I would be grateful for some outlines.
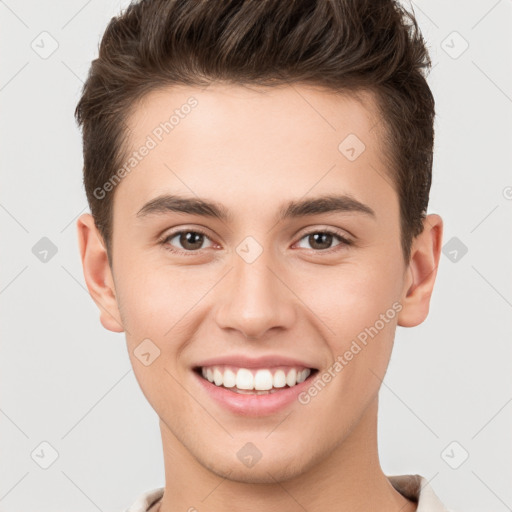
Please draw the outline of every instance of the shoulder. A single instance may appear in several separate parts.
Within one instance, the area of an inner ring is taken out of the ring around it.
[[[131,506],[124,510],[124,512],[149,512],[150,508],[160,500],[163,495],[164,489],[163,487],[159,487],[145,492],[138,496]]]
[[[424,477],[420,475],[396,475],[392,476],[386,476],[395,489],[407,498],[417,502],[417,508],[416,512],[456,512],[449,509],[443,504],[435,493],[428,480]]]

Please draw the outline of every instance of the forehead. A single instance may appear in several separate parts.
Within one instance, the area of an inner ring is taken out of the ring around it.
[[[145,135],[150,134],[159,141],[172,131],[176,139],[181,134],[214,143],[228,138],[254,136],[255,142],[268,140],[278,136],[278,141],[288,140],[317,139],[322,135],[327,136],[325,142],[329,145],[348,131],[369,142],[379,132],[380,120],[373,93],[366,91],[338,93],[317,87],[299,84],[262,87],[213,83],[204,88],[179,86],[160,88],[145,95],[134,107],[126,122],[131,142],[137,145]]]
[[[328,192],[349,193],[369,202],[386,201],[385,195],[394,194],[384,161],[381,140],[382,125],[372,94],[359,91],[359,98],[303,85],[267,87],[213,84],[205,88],[180,86],[167,87],[149,93],[138,102],[127,121],[128,133],[124,162],[131,160],[115,198],[118,203],[128,195],[134,208],[163,193],[174,193],[221,199],[226,203],[246,208],[281,204],[283,195],[291,198]]]

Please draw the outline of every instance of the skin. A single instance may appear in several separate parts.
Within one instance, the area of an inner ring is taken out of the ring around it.
[[[215,84],[203,89],[184,86],[153,91],[139,102],[128,120],[130,149],[139,148],[155,127],[194,95],[199,104],[115,187],[112,268],[108,264],[105,246],[90,214],[80,216],[77,225],[85,279],[106,330],[124,332],[134,372],[143,392],[159,416],[164,455],[166,485],[159,512],[196,509],[215,512],[234,510],[335,511],[372,510],[410,512],[417,508],[392,487],[380,467],[377,446],[378,393],[392,350],[396,326],[413,327],[426,319],[439,261],[443,226],[440,216],[428,214],[421,234],[414,239],[410,261],[406,264],[401,253],[398,197],[384,163],[380,121],[371,94],[362,95],[364,102],[304,85],[285,86],[272,89]],[[301,359],[324,372],[365,328],[371,326],[396,302],[402,310],[306,405],[297,402],[273,415],[255,418],[237,415],[212,402],[190,369],[198,361],[224,354],[277,354]],[[375,210],[375,217],[356,212],[333,212],[275,222],[278,210],[287,201],[333,193],[348,194]],[[216,200],[234,215],[231,221],[173,212],[139,218],[136,213],[149,201],[165,193]],[[194,251],[175,235],[162,244],[158,237],[180,229],[201,229],[208,234]],[[337,149],[341,141],[352,132],[367,146],[357,159],[351,162]],[[257,240],[264,252],[250,265],[235,250],[247,235]],[[161,355],[145,367],[133,352],[147,337],[159,348]],[[334,236],[327,250],[306,235],[334,229],[354,242],[347,247]],[[237,457],[237,452],[249,441],[263,454],[257,464],[248,469]],[[183,255],[166,251],[166,246],[194,254]]]

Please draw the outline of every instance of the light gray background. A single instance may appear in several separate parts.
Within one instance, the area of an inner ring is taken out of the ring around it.
[[[70,1],[0,0],[2,59],[0,69],[1,135],[1,165],[0,210],[1,234],[0,299],[1,306],[0,511],[121,511],[142,492],[164,484],[158,417],[145,401],[131,370],[123,335],[103,330],[96,307],[86,291],[77,246],[76,217],[88,209],[81,181],[81,140],[72,115],[90,62],[96,55],[99,39],[110,18],[129,3],[109,0]],[[435,163],[430,212],[441,214],[445,222],[444,245],[453,237],[468,248],[467,254],[447,248],[442,257],[428,320],[414,329],[398,328],[395,350],[382,388],[379,435],[382,466],[387,474],[419,473],[425,476],[446,505],[460,512],[512,510],[512,456],[511,321],[511,243],[512,181],[511,166],[512,72],[511,0],[460,1],[424,0],[413,3],[423,32],[429,44],[434,67],[429,79],[437,104]],[[31,250],[42,237],[49,237],[59,252],[42,263]],[[48,442],[59,456],[47,470],[39,465],[51,462],[51,449],[41,443]],[[39,54],[52,50],[53,38],[59,46],[51,56]],[[470,46],[460,55],[465,40]]]

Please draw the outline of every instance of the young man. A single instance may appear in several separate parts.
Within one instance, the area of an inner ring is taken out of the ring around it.
[[[77,223],[84,276],[104,328],[125,334],[133,369],[142,391],[160,418],[165,468],[165,487],[146,492],[128,509],[132,512],[304,510],[401,512],[446,510],[421,475],[386,476],[380,467],[377,444],[378,392],[390,358],[397,325],[411,328],[426,320],[443,238],[441,217],[426,214],[432,171],[434,101],[423,72],[431,65],[414,17],[390,0],[247,1],[191,1],[147,0],[135,3],[108,25],[75,114],[83,129],[85,186],[92,213],[82,215]]]

